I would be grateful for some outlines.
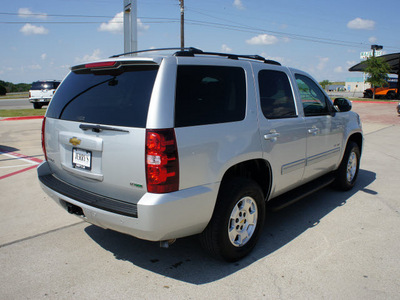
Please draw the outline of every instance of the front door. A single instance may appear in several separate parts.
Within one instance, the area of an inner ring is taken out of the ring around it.
[[[315,178],[330,170],[333,170],[337,164],[341,151],[344,128],[342,124],[341,119],[337,117],[335,113],[332,113],[333,109],[331,102],[323,92],[314,80],[304,74],[295,74],[296,80],[299,90],[305,118],[307,137],[307,151],[306,166],[304,176],[304,180],[310,180]]]

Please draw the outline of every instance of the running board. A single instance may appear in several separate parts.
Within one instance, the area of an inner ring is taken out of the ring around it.
[[[269,210],[273,211],[277,211],[284,208],[321,189],[331,184],[335,179],[334,173],[330,173],[312,181],[308,183],[293,190],[287,192],[279,196],[268,201],[266,205]]]

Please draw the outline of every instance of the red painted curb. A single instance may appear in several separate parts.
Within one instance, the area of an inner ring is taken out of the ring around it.
[[[380,104],[396,104],[400,101],[367,101],[355,100],[350,102],[359,103],[365,103]]]
[[[45,117],[43,116],[28,116],[24,117],[13,117],[1,119],[1,121],[10,121],[25,120],[38,119],[42,119]]]

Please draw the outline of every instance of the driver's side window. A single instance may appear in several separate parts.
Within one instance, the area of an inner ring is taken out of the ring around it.
[[[303,107],[305,116],[309,116],[324,115],[329,113],[329,109],[327,104],[327,100],[325,95],[314,81],[308,77],[300,74],[295,74],[296,81],[298,86]]]

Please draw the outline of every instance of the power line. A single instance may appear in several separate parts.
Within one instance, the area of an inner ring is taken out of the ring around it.
[[[186,24],[194,26],[200,26],[216,28],[233,31],[245,32],[259,34],[271,34],[276,36],[289,38],[291,39],[338,46],[364,48],[371,45],[367,43],[340,40],[306,35],[294,34],[286,32],[268,30],[261,28],[248,26],[241,23],[217,17],[191,9],[189,9],[203,15],[223,21],[231,23],[230,24],[211,22],[189,19],[185,19]],[[0,24],[23,24],[27,23],[36,24],[80,24],[123,23],[123,17],[120,17],[121,21],[59,21],[0,21]],[[116,16],[77,15],[67,14],[60,14],[20,13],[0,12],[0,15],[27,16],[55,17],[80,18],[116,18]],[[177,18],[167,18],[159,17],[161,18],[149,17],[138,17],[145,24],[160,24],[177,23],[181,21]],[[386,49],[393,49],[398,50],[400,48],[398,47],[384,45]]]

